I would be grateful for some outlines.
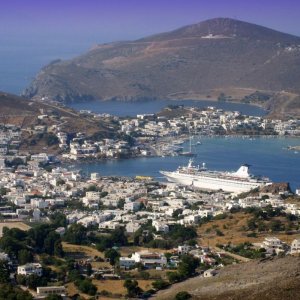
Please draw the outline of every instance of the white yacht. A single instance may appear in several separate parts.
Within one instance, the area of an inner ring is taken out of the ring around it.
[[[235,172],[212,171],[207,169],[203,163],[202,167],[192,165],[194,160],[190,159],[187,166],[180,167],[175,171],[159,171],[166,177],[168,181],[176,183],[183,185],[189,185],[194,186],[201,189],[210,190],[222,190],[227,192],[231,192],[240,193],[249,191],[255,188],[270,184],[272,183],[268,178],[256,176],[249,174],[249,165],[243,165]]]

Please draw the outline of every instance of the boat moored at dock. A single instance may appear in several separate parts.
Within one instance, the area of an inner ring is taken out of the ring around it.
[[[190,159],[188,165],[180,167],[175,171],[160,171],[160,173],[166,177],[168,181],[183,185],[193,186],[201,189],[208,190],[222,190],[226,192],[230,192],[239,193],[246,192],[256,188],[273,183],[267,178],[253,175],[249,173],[249,165],[245,164],[240,167],[236,172],[230,172],[216,171],[208,170],[204,163],[201,167],[199,166],[193,166],[193,159]]]

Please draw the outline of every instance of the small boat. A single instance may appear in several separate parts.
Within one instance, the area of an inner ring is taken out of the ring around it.
[[[193,157],[197,156],[198,155],[190,151],[183,151],[185,152],[180,152],[179,154],[180,156]]]

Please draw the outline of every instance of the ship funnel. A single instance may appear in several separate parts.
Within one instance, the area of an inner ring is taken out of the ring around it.
[[[239,177],[246,178],[250,176],[249,171],[249,165],[243,165],[233,174]]]

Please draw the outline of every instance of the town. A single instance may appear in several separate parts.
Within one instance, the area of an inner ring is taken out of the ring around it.
[[[64,298],[80,294],[83,298],[92,296],[119,297],[150,297],[153,293],[170,285],[199,274],[204,278],[214,276],[226,265],[279,255],[298,255],[300,251],[300,241],[299,220],[300,216],[299,189],[294,195],[290,190],[288,184],[276,184],[241,194],[227,193],[220,191],[201,191],[192,186],[179,186],[172,183],[158,182],[150,178],[104,177],[95,172],[87,176],[78,171],[65,168],[59,164],[55,156],[46,154],[18,155],[17,147],[20,136],[16,127],[5,126],[5,135],[16,150],[10,147],[8,155],[4,153],[0,162],[1,237],[0,241],[2,282],[10,282],[13,277],[19,286],[26,286],[29,292],[23,292],[22,299],[47,299],[54,294]],[[239,217],[246,221],[235,230],[239,237],[235,239],[233,235],[234,226],[239,223]]]
[[[43,164],[53,160],[49,152],[56,155],[59,160],[69,161],[73,160],[114,159],[144,156],[173,156],[180,155],[184,150],[183,143],[190,139],[193,144],[202,143],[195,138],[203,136],[246,136],[250,137],[257,136],[300,136],[300,123],[299,119],[281,120],[276,120],[252,116],[245,116],[238,112],[226,111],[212,107],[203,109],[180,106],[170,106],[156,114],[142,114],[135,117],[118,117],[105,114],[98,114],[83,110],[79,115],[92,124],[105,124],[106,128],[111,133],[95,132],[88,134],[84,132],[75,132],[68,126],[68,122],[60,120],[56,114],[52,115],[53,110],[49,110],[49,115],[43,110],[37,117],[36,121],[28,127],[6,123],[0,124],[0,164],[4,165],[4,160],[9,161],[18,158],[24,160],[27,155],[36,154],[33,159]],[[35,147],[42,138],[44,142],[43,146]]]

